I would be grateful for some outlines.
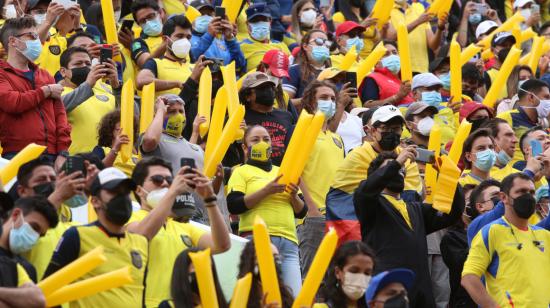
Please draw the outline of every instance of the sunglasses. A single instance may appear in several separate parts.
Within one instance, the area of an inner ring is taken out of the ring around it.
[[[326,39],[321,38],[317,38],[309,41],[310,44],[314,44],[318,46],[321,46],[326,45],[324,46],[329,47],[331,46],[331,42]]]
[[[171,185],[173,181],[173,177],[171,176],[154,175],[149,178],[155,185],[159,186],[163,184],[165,180],[169,185]]]

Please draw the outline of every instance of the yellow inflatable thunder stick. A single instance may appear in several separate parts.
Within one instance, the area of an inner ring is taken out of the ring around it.
[[[500,32],[509,31],[513,28],[515,24],[518,24],[524,21],[525,19],[521,14],[519,11],[503,23],[496,29],[476,44],[479,46],[481,46],[485,49],[489,48],[494,35]]]
[[[372,10],[371,16],[369,17],[378,19],[377,22],[377,27],[380,31],[385,23],[386,24],[389,21],[391,12],[394,6],[394,0],[377,0]]]
[[[451,210],[452,204],[454,197],[458,180],[461,174],[461,170],[457,166],[448,156],[445,155],[441,157],[442,162],[438,179],[435,189],[433,200],[433,208],[441,212],[448,214]]]
[[[237,86],[235,68],[235,63],[234,61],[227,65],[221,67],[222,74],[228,97],[228,101],[227,105],[228,115],[231,116],[236,108],[240,105],[238,93],[239,90]],[[241,140],[244,136],[244,130],[240,128],[235,136],[235,140]]]
[[[459,44],[456,40],[452,40],[450,47],[450,74],[451,82],[450,89],[451,93],[450,94],[453,98],[453,102],[462,102],[462,76],[461,55],[461,49]]]
[[[310,126],[312,120],[314,116],[303,109],[295,127],[294,131],[292,135],[280,166],[278,175],[283,175],[278,182],[280,184],[289,184],[292,174],[292,170],[294,170],[300,152],[303,151],[304,139],[307,131]]]
[[[248,303],[249,295],[251,286],[252,278],[252,273],[248,273],[237,281],[231,300],[230,308],[246,308]]]
[[[208,131],[210,123],[211,108],[212,84],[212,77],[210,69],[207,66],[203,71],[200,78],[198,98],[198,115],[206,117],[206,122],[200,124],[199,129],[199,133],[202,139]]]
[[[152,121],[154,116],[155,91],[155,84],[156,83],[152,82],[142,87],[144,88],[142,90],[141,100],[140,123],[139,128],[140,130],[140,134],[144,133],[147,129]]]
[[[398,48],[399,54],[401,61],[401,81],[412,81],[412,71],[410,54],[409,35],[405,24],[401,24],[397,26]]]
[[[348,71],[356,60],[358,55],[356,49],[355,45],[353,45],[351,49],[347,51],[347,52],[341,62],[339,68],[343,71]]]
[[[216,144],[219,140],[222,133],[225,117],[227,106],[227,92],[225,86],[222,86],[218,91],[216,95],[209,131],[205,152],[205,161],[209,159]]]
[[[521,29],[519,24],[516,24],[511,30],[511,32],[515,39],[516,40],[515,47],[521,49]]]
[[[543,53],[542,54],[543,50],[544,37],[542,37],[536,36],[533,40],[533,47],[532,45],[531,55],[528,62],[528,66],[530,67],[532,72],[536,73],[538,67],[539,61]]]
[[[441,8],[446,0],[433,0],[431,4],[426,12],[428,14],[438,14],[441,9]]]
[[[481,51],[482,48],[472,43],[461,52],[461,66],[463,66],[465,64],[472,58]]]
[[[444,14],[448,14],[451,8],[454,1],[455,0],[443,0],[443,2],[438,13],[437,12],[438,18],[438,19],[442,19],[444,15]]]
[[[245,110],[244,105],[239,105],[233,114],[230,116],[228,121],[223,129],[222,133],[208,160],[205,161],[204,172],[207,177],[211,178],[215,175],[218,164],[220,164],[228,149],[230,144],[235,140],[235,134],[238,132],[240,124],[244,118]]]
[[[16,176],[20,166],[32,160],[37,158],[46,150],[46,146],[38,145],[34,143],[30,143],[24,148],[3,167],[0,171],[0,177],[1,183],[5,185],[10,181]]]
[[[129,267],[125,267],[100,275],[68,285],[58,290],[46,297],[47,307],[51,307],[58,306],[64,303],[77,300],[100,292],[119,287],[132,282],[133,280],[131,276]]]
[[[81,277],[107,260],[103,253],[104,251],[103,246],[99,246],[84,255],[69,264],[38,283],[38,285],[45,297],[47,297],[54,292]]]
[[[338,242],[338,236],[335,230],[332,227],[324,237],[316,253],[310,268],[305,279],[300,292],[294,302],[291,308],[312,307],[315,295],[325,275],[327,269],[334,253]]]
[[[461,157],[463,148],[463,144],[466,139],[469,135],[471,130],[472,124],[465,119],[464,118],[458,129],[452,145],[449,152],[449,158],[457,165]]]
[[[521,54],[521,50],[514,47],[512,47],[509,53],[501,67],[496,77],[486,95],[483,101],[483,104],[491,108],[493,108],[496,101],[497,100],[501,90],[501,88],[506,86],[505,83],[514,67],[518,62],[519,58]]]
[[[425,185],[428,189],[426,195],[425,202],[429,204],[433,204],[433,196],[434,196],[437,179],[437,172],[432,164],[426,164],[425,171]],[[428,145],[428,150],[434,151],[436,159],[438,158],[440,153],[441,147],[441,130],[438,124],[434,124],[430,133]]]
[[[223,0],[221,6],[225,8],[226,10],[226,15],[230,23],[236,23],[237,18],[240,10],[241,9],[243,0]]]
[[[387,50],[382,42],[380,42],[366,58],[360,62],[357,71],[357,85],[360,86],[363,80],[372,70],[378,62],[385,54]]]
[[[266,303],[276,303],[280,306],[282,303],[277,274],[271,247],[270,244],[270,239],[266,225],[262,218],[256,215],[254,222],[253,229],[253,236],[255,249],[260,275],[261,282],[264,294],[266,293]]]
[[[325,119],[324,113],[318,111],[313,118],[305,134],[303,141],[304,141],[298,152],[296,162],[292,165],[290,181],[289,183],[298,184],[300,176],[301,176],[316,142],[318,136],[323,126]]]
[[[212,270],[210,251],[210,248],[197,252],[190,252],[189,256],[195,268],[195,269],[201,302],[202,307],[218,307],[218,302],[216,290]]]
[[[106,39],[107,43],[113,45],[118,45],[118,37],[115,18],[114,16],[113,1],[111,0],[101,0],[101,6],[103,17]],[[112,60],[122,63],[122,58],[120,54],[112,58],[114,59]]]
[[[134,116],[134,91],[133,80],[125,81],[122,88],[121,99],[121,119],[120,124],[122,133],[127,135],[129,139],[128,144],[122,144],[120,154],[123,162],[127,162],[131,158],[133,150],[134,138],[133,126]]]
[[[186,18],[192,23],[197,17],[201,16],[201,13],[195,8],[191,6],[188,6],[185,13]]]

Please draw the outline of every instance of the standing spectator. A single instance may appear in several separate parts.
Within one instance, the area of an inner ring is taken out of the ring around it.
[[[411,142],[421,148],[427,149],[428,147],[429,136],[434,124],[434,116],[438,114],[438,110],[436,107],[428,105],[421,101],[420,102],[416,102],[409,105],[405,114],[405,119],[407,128],[411,134]]]
[[[9,159],[13,157],[28,144],[33,142],[47,147],[46,153],[59,167],[65,158],[60,154],[66,155],[71,142],[70,135],[70,128],[64,106],[60,99],[64,87],[56,84],[52,76],[44,70],[39,68],[33,63],[38,57],[42,49],[40,41],[36,32],[36,23],[32,17],[23,17],[6,21],[0,32],[0,37],[2,44],[8,53],[7,61],[0,61],[0,102],[0,121],[2,125],[0,132],[0,139],[3,149],[3,157]]]
[[[347,22],[353,22],[365,28],[359,37],[363,42],[364,47],[358,52],[360,58],[365,58],[372,50],[380,39],[380,35],[384,35],[384,29],[381,34],[376,27],[372,27],[372,25],[376,24],[376,20],[372,18],[369,18],[369,10],[366,9],[365,2],[369,2],[369,0],[363,1],[364,0],[355,1],[339,0],[334,2],[336,2],[340,11],[334,13],[332,20],[336,29]]]
[[[483,15],[477,7],[481,5],[473,1],[465,1],[462,6],[462,12],[459,25],[457,31],[458,35],[457,40],[463,47],[480,40],[490,31],[488,30],[494,30],[501,24],[496,11],[492,9],[485,3],[485,11]]]
[[[497,114],[510,110],[514,109],[516,104],[518,100],[518,96],[519,88],[526,81],[530,79],[534,78],[533,73],[530,67],[526,65],[517,65],[511,72],[506,84],[507,89],[508,97],[499,102],[497,106]]]
[[[459,183],[462,185],[471,184],[477,185],[481,182],[490,178],[490,172],[496,161],[496,154],[494,150],[495,143],[490,130],[488,129],[479,129],[472,132],[464,142],[463,150],[462,152],[465,169],[471,171],[464,171],[459,179]]]
[[[411,270],[400,268],[396,268],[380,273],[373,277],[366,292],[366,297],[367,307],[372,308],[397,307],[409,307],[411,293],[414,289],[415,273]]]
[[[296,1],[292,7],[290,33],[290,37],[293,42],[289,47],[291,50],[299,45],[297,43],[302,41],[302,39],[305,34],[313,29],[320,29],[325,31],[327,30],[326,26],[323,22],[323,18],[321,14],[319,14],[315,6],[315,2],[312,0],[299,0],[301,1]]]
[[[485,213],[492,210],[500,201],[499,194],[501,186],[499,182],[492,179],[483,181],[472,190],[470,197],[467,201],[466,211],[465,212],[471,220],[472,220]]]
[[[331,62],[334,67],[338,67],[344,58],[346,53],[353,48],[354,45],[358,56],[353,63],[349,71],[356,71],[358,62],[356,61],[360,59],[360,54],[363,50],[365,46],[364,39],[363,39],[365,30],[366,28],[352,21],[346,21],[337,27],[335,35],[336,35],[336,42],[339,48],[339,53],[331,56]]]
[[[166,19],[165,11],[161,8],[156,0],[134,0],[131,6],[131,10],[133,19],[142,30],[140,37],[132,41],[131,46],[131,52],[132,58],[139,68],[143,67],[149,58],[158,58],[166,52],[168,41],[163,38],[163,24]]]

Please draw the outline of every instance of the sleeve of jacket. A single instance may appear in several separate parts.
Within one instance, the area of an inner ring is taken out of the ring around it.
[[[71,143],[71,135],[70,137],[71,129],[70,125],[68,122],[66,111],[64,106],[61,100],[54,100],[53,105],[54,103],[54,108],[56,124],[56,132],[57,152],[63,151],[67,151]]]
[[[452,205],[449,214],[445,214],[437,211],[430,205],[426,204],[422,204],[422,210],[425,224],[426,234],[430,234],[431,233],[450,226],[456,223],[460,219],[462,214],[463,214],[465,201],[461,186],[457,185]]]
[[[240,44],[238,43],[237,39],[232,39],[234,40],[226,40],[225,42],[227,46],[230,53],[231,59],[235,61],[236,62],[235,64],[237,68],[242,67],[246,67],[246,61],[244,55],[241,50],[240,48]]]
[[[45,100],[45,96],[43,90],[39,88],[22,92],[13,89],[9,81],[10,79],[7,73],[0,73],[0,101],[2,102],[0,105],[0,110],[9,114],[21,114],[33,109],[40,105]]]
[[[212,43],[214,38],[207,32],[206,31],[199,39],[197,44],[192,44],[190,54],[191,54],[191,58],[193,62],[196,62],[200,56],[204,54],[208,49]]]

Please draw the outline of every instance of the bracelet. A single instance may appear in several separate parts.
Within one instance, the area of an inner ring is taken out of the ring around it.
[[[204,199],[203,198],[203,202],[206,204],[211,203],[213,203],[217,201],[217,197],[214,195],[209,197],[208,197]]]

